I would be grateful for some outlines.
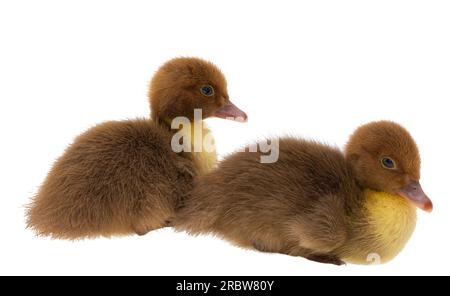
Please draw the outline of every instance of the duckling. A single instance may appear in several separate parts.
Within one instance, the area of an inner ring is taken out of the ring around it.
[[[230,102],[228,94],[226,79],[220,70],[210,62],[197,58],[175,58],[162,65],[151,80],[149,94],[151,106],[151,119],[141,119],[107,122],[95,126],[76,138],[74,142],[56,162],[28,208],[27,215],[27,225],[39,235],[62,239],[77,239],[101,236],[123,235],[135,233],[142,235],[153,229],[163,227],[174,214],[179,202],[192,186],[192,178],[213,168],[216,161],[215,149],[173,152],[173,137],[179,132],[171,128],[174,122],[181,117],[192,123],[184,134],[189,137],[194,128],[203,132],[203,137],[210,136],[209,130],[203,125],[203,119],[214,116],[224,118],[240,118],[245,122],[247,115]],[[199,119],[193,116],[201,110]],[[190,137],[180,140],[190,142]]]
[[[394,122],[380,121],[364,125],[357,129],[350,138],[344,152],[332,147],[311,141],[292,138],[282,138],[279,142],[279,160],[273,163],[259,163],[261,153],[243,152],[233,154],[221,162],[217,168],[195,179],[193,190],[185,200],[173,223],[175,229],[193,234],[210,233],[224,238],[242,247],[303,257],[315,261],[340,265],[346,262],[360,264],[383,263],[389,261],[400,252],[412,234],[416,221],[416,207],[430,212],[433,205],[420,186],[420,158],[417,145],[406,129]]]

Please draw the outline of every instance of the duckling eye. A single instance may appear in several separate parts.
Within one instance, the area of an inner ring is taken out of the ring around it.
[[[214,91],[213,87],[209,85],[205,85],[200,88],[201,93],[205,96],[208,96],[209,97],[214,95]]]
[[[384,157],[381,159],[381,163],[384,168],[389,169],[394,169],[396,168],[396,164],[394,160],[388,157]]]

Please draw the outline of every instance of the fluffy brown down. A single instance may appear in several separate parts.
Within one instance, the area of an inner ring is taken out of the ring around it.
[[[63,239],[77,239],[89,237],[118,235],[134,233],[144,234],[153,229],[165,226],[167,221],[173,216],[180,201],[191,188],[193,176],[203,172],[204,168],[212,166],[199,163],[191,153],[174,153],[170,144],[173,133],[170,129],[171,120],[176,116],[192,117],[194,108],[202,108],[204,118],[211,116],[228,101],[228,96],[225,78],[217,67],[211,63],[197,58],[177,58],[167,62],[155,74],[151,82],[150,97],[153,120],[139,120],[113,121],[97,125],[76,138],[74,142],[56,162],[28,208],[27,215],[27,225],[38,234]],[[200,93],[201,85],[212,85],[215,89],[214,97],[206,98]]]
[[[420,166],[418,150],[409,133],[402,127],[392,122],[382,121],[368,124],[359,128],[350,139],[345,154],[339,150],[319,143],[293,138],[280,139],[279,160],[274,163],[260,163],[260,153],[242,152],[233,154],[220,163],[217,169],[196,178],[191,196],[184,200],[184,204],[174,222],[175,229],[193,234],[211,233],[222,237],[240,246],[268,252],[275,252],[298,256],[325,263],[342,264],[341,255],[349,251],[348,246],[369,244],[367,233],[370,225],[366,218],[363,202],[363,189],[367,187],[390,192],[405,185],[408,179],[419,177]],[[380,168],[380,158],[384,155],[393,155],[401,169],[394,172]]]

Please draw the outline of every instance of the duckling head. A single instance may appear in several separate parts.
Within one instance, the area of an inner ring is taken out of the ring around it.
[[[217,117],[227,119],[233,119],[239,121],[246,121],[248,116],[230,101],[227,89],[227,82],[220,69],[210,62],[198,58],[188,57],[183,57],[170,60],[161,66],[151,80],[149,93],[151,108],[152,119],[158,122],[164,122],[169,124],[175,117],[186,117],[194,121],[194,109],[202,109],[202,119],[210,117]]]
[[[350,138],[345,149],[345,155],[354,168],[358,182],[362,187],[378,191],[381,191],[402,196],[418,207],[428,212],[432,211],[433,206],[431,201],[423,191],[419,182],[420,178],[420,156],[418,148],[414,140],[406,129],[396,123],[387,121],[379,121],[366,124],[358,128]]]

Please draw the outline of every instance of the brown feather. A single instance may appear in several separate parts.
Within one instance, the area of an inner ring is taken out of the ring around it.
[[[98,125],[79,136],[54,165],[29,207],[27,214],[27,225],[41,235],[49,235],[55,238],[74,239],[89,237],[118,235],[134,233],[143,234],[151,230],[165,226],[168,220],[173,216],[180,201],[191,188],[193,176],[204,172],[212,168],[215,162],[215,152],[210,153],[207,157],[200,153],[174,153],[171,148],[171,139],[174,132],[170,130],[170,122],[176,116],[184,116],[192,119],[194,108],[202,108],[204,118],[211,116],[228,100],[225,78],[218,68],[211,63],[197,58],[176,58],[163,65],[154,76],[150,85],[150,97],[153,121],[141,119],[109,122]],[[214,85],[216,94],[210,98],[203,97],[200,92],[201,85]]]
[[[260,153],[244,152],[233,154],[220,163],[217,169],[195,179],[193,190],[176,217],[174,225],[177,230],[183,230],[192,234],[209,233],[218,235],[243,247],[298,256],[325,263],[342,264],[342,259],[358,247],[368,250],[379,246],[377,229],[373,227],[373,221],[369,221],[363,190],[367,188],[389,192],[404,185],[405,180],[417,177],[420,169],[418,149],[407,131],[395,123],[382,121],[370,123],[359,128],[351,137],[344,153],[335,148],[309,141],[291,138],[280,139],[278,161],[274,163],[260,163]],[[379,156],[393,154],[403,169],[394,173],[380,167]]]

